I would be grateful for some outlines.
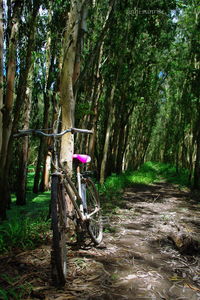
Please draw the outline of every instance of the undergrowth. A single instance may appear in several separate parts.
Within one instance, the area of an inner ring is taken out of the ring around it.
[[[49,204],[50,192],[45,192],[40,194],[36,194],[32,193],[32,189],[33,179],[34,173],[30,172],[28,176],[27,195],[27,204],[23,206],[16,206],[16,200],[14,195],[12,195],[12,200],[11,209],[7,211],[8,220],[7,220],[0,224],[0,253],[10,252],[14,250],[21,249],[19,250],[33,249],[44,242],[47,237],[47,233],[50,227],[47,219],[49,208]]]
[[[32,287],[29,283],[24,283],[18,286],[17,287],[16,282],[20,280],[20,278],[19,276],[15,277],[11,277],[6,274],[2,274],[1,277],[1,278],[7,287],[8,288],[1,288],[0,286],[0,299],[7,300],[13,299],[14,300],[20,300],[25,298],[23,297],[31,293]]]
[[[50,225],[47,217],[49,213],[49,206],[50,192],[46,192],[35,195],[32,191],[34,174],[34,168],[29,169],[27,189],[26,205],[22,206],[16,206],[16,199],[13,194],[12,197],[11,209],[7,211],[8,220],[7,220],[0,224],[0,254],[6,254],[16,253],[19,251],[30,249],[34,249],[48,240]],[[0,287],[0,299],[9,300],[11,299],[16,300],[24,299],[24,296],[30,294],[32,288],[30,284],[24,283],[20,285],[16,284],[20,279],[13,274],[12,278],[9,274],[3,273],[5,274],[0,274],[1,283],[2,287]]]

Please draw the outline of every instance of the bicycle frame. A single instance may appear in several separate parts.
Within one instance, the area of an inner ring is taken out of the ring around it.
[[[82,223],[86,222],[88,220],[92,217],[92,215],[96,214],[101,209],[96,208],[92,213],[85,215],[81,211],[78,205],[76,200],[80,201],[85,207],[85,199],[83,198],[81,185],[82,185],[81,181],[81,177],[80,168],[77,168],[77,172],[78,190],[76,188],[67,172],[62,165],[59,159],[58,154],[59,153],[58,148],[58,141],[63,135],[67,133],[71,133],[73,134],[77,132],[82,133],[92,134],[93,132],[90,130],[73,128],[67,129],[59,133],[57,133],[57,127],[55,131],[55,132],[51,134],[45,133],[40,130],[29,129],[27,130],[21,130],[17,131],[20,133],[14,135],[15,137],[28,135],[30,134],[34,134],[49,137],[53,137],[54,142],[53,143],[52,164],[55,170],[51,176],[59,176],[63,181],[66,191],[67,192]]]
[[[63,182],[68,195],[74,206],[81,221],[83,223],[90,219],[92,215],[96,214],[99,210],[100,212],[100,208],[96,208],[91,214],[84,215],[81,211],[78,205],[76,200],[78,199],[84,205],[82,197],[79,193],[79,192],[76,188],[71,180],[71,179],[67,173],[65,171]],[[79,171],[77,174],[78,186],[81,187],[81,179],[80,168]],[[74,196],[72,192],[71,191],[72,188],[73,193],[74,191]],[[69,186],[71,187],[71,190],[69,187]],[[81,193],[81,188],[80,191]]]

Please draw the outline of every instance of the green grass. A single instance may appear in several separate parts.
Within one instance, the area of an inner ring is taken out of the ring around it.
[[[180,187],[184,187],[188,186],[188,178],[189,172],[185,169],[181,169],[177,175],[175,167],[169,164],[160,163],[154,162],[145,162],[139,169],[135,171],[128,171],[119,175],[113,174],[107,178],[105,182],[100,188],[100,192],[103,203],[104,211],[107,212],[113,210],[117,207],[124,206],[121,200],[121,196],[123,191],[126,187],[130,187],[136,185],[147,185],[151,184],[156,181],[164,181],[179,185]]]
[[[8,220],[7,220],[0,224],[0,254],[7,254],[16,253],[16,252],[30,249],[34,249],[48,240],[50,226],[50,222],[47,218],[49,210],[49,206],[50,192],[46,192],[37,194],[32,193],[33,181],[34,177],[33,168],[31,168],[28,173],[27,196],[27,204],[23,206],[16,206],[16,200],[15,195],[12,195],[12,200],[11,209],[7,211]],[[24,296],[30,294],[32,288],[30,284],[26,283],[19,285],[14,284],[20,279],[13,275],[13,277],[5,273],[0,275],[2,281],[5,286],[0,288],[0,299],[10,300],[11,299],[15,300],[24,299]]]
[[[27,283],[23,283],[23,284],[17,286],[15,283],[20,280],[20,278],[19,276],[15,277],[11,277],[6,274],[2,274],[1,277],[1,278],[5,283],[7,286],[7,288],[4,288],[0,287],[0,299],[7,300],[13,299],[14,300],[19,300],[24,299],[24,296],[30,295],[32,288],[31,284]]]
[[[7,220],[0,224],[0,253],[11,252],[17,249],[21,250],[32,249],[45,242],[47,238],[47,233],[50,227],[49,222],[50,221],[46,221],[48,216],[49,206],[50,192],[46,192],[38,194],[32,193],[32,190],[34,174],[33,172],[29,172],[28,176],[27,195],[27,204],[23,206],[16,206],[16,200],[15,195],[12,195],[12,200],[11,209],[7,211],[8,220]]]

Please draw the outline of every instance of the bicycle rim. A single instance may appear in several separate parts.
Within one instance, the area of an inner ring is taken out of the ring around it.
[[[92,240],[95,244],[99,244],[102,240],[103,236],[103,229],[102,222],[101,211],[99,210],[91,216],[87,225],[88,232]],[[90,214],[96,210],[94,209],[99,209],[100,205],[98,193],[94,184],[89,178],[85,179],[86,186],[86,190],[87,208],[87,214]]]
[[[52,276],[53,284],[57,286],[63,286],[66,280],[67,268],[66,262],[67,258],[66,237],[65,233],[66,223],[66,204],[65,206],[63,187],[59,179],[59,175],[52,175],[51,201],[51,205],[52,227],[53,234],[52,245],[51,259],[52,269]]]

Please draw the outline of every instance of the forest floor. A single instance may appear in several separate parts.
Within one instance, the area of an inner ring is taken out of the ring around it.
[[[104,241],[101,246],[77,250],[69,249],[68,253],[69,259],[69,271],[66,286],[62,289],[53,288],[50,281],[50,245],[46,245],[31,251],[15,253],[11,256],[0,256],[0,273],[8,274],[0,279],[0,286],[16,289],[18,285],[26,290],[30,289],[29,296],[17,296],[9,299],[43,299],[50,300],[54,299],[61,300],[68,299],[93,300],[128,299],[181,300],[185,299],[200,300],[200,257],[198,243],[200,236],[200,203],[186,190],[180,190],[177,186],[164,182],[158,182],[151,185],[137,185],[126,189],[123,195],[123,207],[118,208],[110,218],[105,230]],[[171,238],[176,232],[178,240],[181,229],[198,242],[190,247],[182,247],[181,240],[175,245]],[[14,277],[18,279],[8,280]]]

